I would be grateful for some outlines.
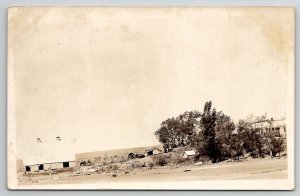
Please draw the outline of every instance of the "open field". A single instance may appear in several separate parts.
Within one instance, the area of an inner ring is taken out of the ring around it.
[[[76,155],[76,159],[79,160],[94,160],[95,157],[100,157],[104,158],[105,156],[110,157],[112,157],[116,155],[119,156],[127,157],[129,153],[145,153],[145,150],[153,148],[158,148],[163,150],[162,145],[158,145],[154,146],[147,146],[131,148],[118,149],[112,150],[100,151],[81,153],[77,153]]]
[[[74,176],[70,175],[53,176],[54,179],[46,181],[42,181],[36,184],[72,184],[87,183],[91,184],[95,183],[112,182],[150,182],[169,181],[198,180],[235,180],[266,179],[287,179],[287,159],[285,158],[277,159],[266,158],[264,159],[249,159],[242,162],[223,162],[216,164],[197,166],[184,166],[171,168],[170,166],[158,167],[151,169],[141,168],[135,169],[126,174],[123,172],[117,173],[116,177],[106,174],[97,174],[97,173],[89,175]]]

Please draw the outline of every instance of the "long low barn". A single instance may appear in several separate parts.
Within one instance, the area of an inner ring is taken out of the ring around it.
[[[69,168],[75,168],[76,166],[76,161],[64,161],[62,162],[44,163],[26,164],[25,167],[25,171],[28,172],[34,172],[43,171],[54,170],[61,169],[61,170]]]
[[[66,141],[62,141],[60,137],[57,137],[57,139],[47,140],[43,140],[38,137],[37,142],[32,144],[30,149],[28,150],[23,158],[24,171],[27,173],[36,172],[40,172],[52,170],[67,170],[72,169],[76,167],[76,162],[75,153],[72,152],[72,148],[68,149],[64,147],[69,145]]]

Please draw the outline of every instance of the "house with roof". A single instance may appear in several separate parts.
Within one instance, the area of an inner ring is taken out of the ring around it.
[[[147,149],[145,155],[145,156],[149,156],[154,155],[161,154],[163,151],[155,147],[156,148]]]
[[[196,155],[196,152],[193,150],[188,150],[190,151],[185,151],[182,153],[182,157],[187,158],[191,158]]]
[[[284,137],[286,134],[286,122],[285,118],[279,119],[275,119],[271,118],[271,119],[261,121],[252,123],[251,125],[253,129],[258,131],[258,132],[262,134],[268,132],[272,132],[277,137]]]

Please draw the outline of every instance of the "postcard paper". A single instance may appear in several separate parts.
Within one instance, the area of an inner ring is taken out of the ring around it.
[[[11,7],[8,11],[8,142],[8,189],[74,189],[187,190],[290,190],[294,188],[294,17],[294,8],[286,7]]]

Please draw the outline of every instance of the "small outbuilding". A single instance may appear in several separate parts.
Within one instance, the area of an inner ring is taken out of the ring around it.
[[[196,155],[195,151],[193,150],[188,150],[190,151],[185,151],[182,153],[182,157],[186,158],[190,158]]]
[[[146,151],[145,155],[148,156],[160,154],[162,153],[162,150],[161,150],[157,148],[154,148],[150,149],[146,150]]]

